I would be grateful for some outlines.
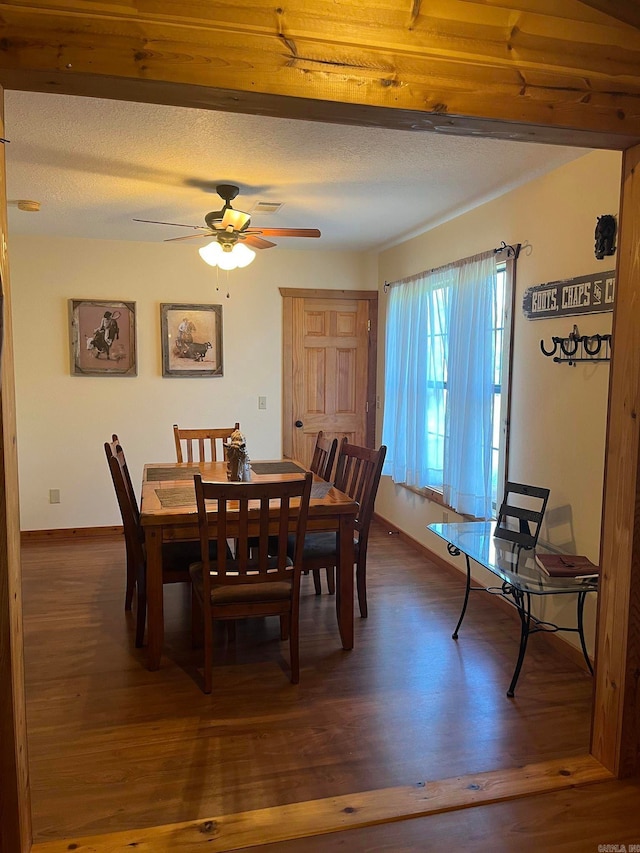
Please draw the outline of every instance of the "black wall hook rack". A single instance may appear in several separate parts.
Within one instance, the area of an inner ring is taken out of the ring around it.
[[[574,366],[578,362],[610,361],[611,356],[612,334],[597,334],[590,336],[580,335],[578,328],[575,324],[571,333],[566,337],[552,337],[552,349],[547,350],[542,339],[540,343],[540,347],[543,354],[548,357],[553,357],[553,361],[557,363],[566,363]]]

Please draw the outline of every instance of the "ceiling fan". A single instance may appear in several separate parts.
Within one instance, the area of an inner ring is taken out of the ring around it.
[[[215,188],[225,203],[220,210],[208,212],[204,217],[206,225],[200,226],[141,219],[136,219],[132,221],[154,224],[159,224],[192,229],[199,232],[182,237],[168,238],[167,242],[194,239],[213,238],[214,242],[199,250],[202,257],[208,263],[230,269],[224,262],[223,253],[231,253],[239,259],[248,258],[245,264],[240,261],[232,266],[243,266],[251,262],[256,254],[247,249],[248,245],[255,249],[266,249],[277,245],[264,237],[307,237],[316,238],[321,236],[319,229],[303,228],[250,228],[251,218],[249,214],[233,208],[230,201],[239,194],[239,187],[228,184],[221,184]]]

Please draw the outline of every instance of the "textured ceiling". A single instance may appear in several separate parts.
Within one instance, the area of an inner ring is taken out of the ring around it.
[[[217,183],[239,184],[240,192],[232,206],[248,212],[256,202],[283,202],[278,214],[254,214],[251,226],[320,228],[321,239],[275,238],[281,248],[373,249],[388,245],[481,203],[585,153],[580,149],[476,138],[336,125],[68,96],[9,91],[5,93],[5,124],[10,233],[35,234],[154,242],[185,235],[184,229],[133,222],[134,217],[202,226],[205,213],[222,207],[214,188]],[[37,200],[43,205],[38,213],[24,213],[10,203],[19,199]]]

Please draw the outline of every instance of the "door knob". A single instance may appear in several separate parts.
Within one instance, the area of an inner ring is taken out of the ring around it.
[[[295,427],[298,428],[302,428],[303,426],[303,422],[300,420],[296,420],[295,423]]]

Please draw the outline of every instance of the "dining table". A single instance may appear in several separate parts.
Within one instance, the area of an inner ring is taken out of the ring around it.
[[[160,669],[164,640],[164,614],[162,548],[164,542],[197,541],[199,537],[194,481],[194,475],[200,473],[204,481],[227,482],[227,462],[148,463],[144,465],[140,509],[140,520],[144,535],[146,552],[147,616],[147,664],[151,671]],[[336,616],[342,647],[348,651],[354,646],[354,526],[358,505],[356,501],[314,474],[307,524],[307,533],[335,531],[337,536]],[[280,482],[302,476],[308,469],[293,459],[251,461],[250,473],[252,482]],[[215,537],[216,527],[215,504],[208,514],[211,535]],[[258,534],[257,522],[250,521],[250,533]]]

